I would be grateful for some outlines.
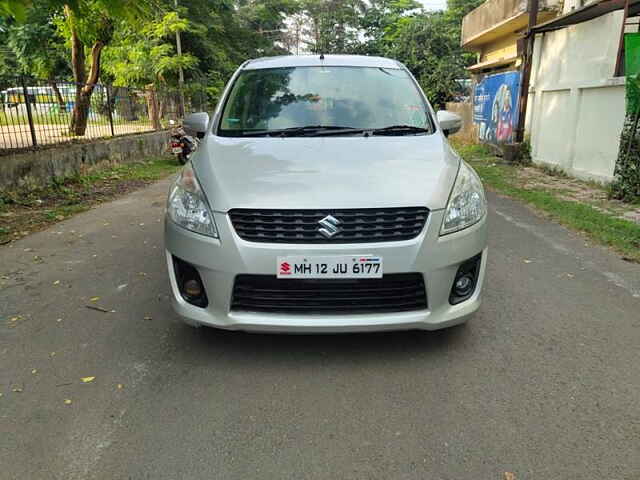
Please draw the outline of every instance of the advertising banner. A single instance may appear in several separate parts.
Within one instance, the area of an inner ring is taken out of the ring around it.
[[[512,71],[486,76],[474,88],[474,122],[477,127],[479,141],[496,144],[513,142],[518,121],[518,103],[521,79],[521,74],[517,71]]]

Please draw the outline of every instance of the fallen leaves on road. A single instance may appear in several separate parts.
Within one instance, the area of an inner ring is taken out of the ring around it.
[[[85,377],[81,377],[81,381],[84,383],[90,383],[94,381],[96,377],[94,376],[89,376]]]
[[[504,480],[516,480],[516,477],[514,473],[510,472],[505,472],[504,475]]]
[[[32,369],[31,373],[35,375],[36,373],[37,375],[38,370],[34,368],[35,369]]]
[[[72,400],[70,399],[65,399],[64,402],[65,405],[70,405],[72,404]]]
[[[60,284],[60,280],[57,280],[53,282],[53,285],[58,285]]]
[[[532,260],[528,259],[524,259],[523,261],[525,264],[529,264],[532,263]]]
[[[52,357],[54,357],[56,354],[55,350],[54,352],[51,352],[50,355]]]
[[[124,387],[124,385],[119,383],[118,385],[117,383],[117,388],[118,390],[122,390]]]
[[[96,297],[91,297],[90,300],[92,302],[96,302],[101,298],[98,296],[94,296]]]

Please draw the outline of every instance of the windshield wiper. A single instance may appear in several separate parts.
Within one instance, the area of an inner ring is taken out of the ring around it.
[[[385,127],[374,129],[371,132],[372,135],[386,135],[407,134],[430,133],[430,130],[426,128],[408,125],[393,125]]]
[[[327,125],[308,125],[310,126],[292,127],[283,129],[246,131],[242,133],[242,136],[294,136],[301,135],[308,136],[334,134],[351,133],[356,133],[362,131],[362,129],[351,127]]]

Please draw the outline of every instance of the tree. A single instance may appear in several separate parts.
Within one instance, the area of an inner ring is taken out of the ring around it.
[[[474,55],[462,50],[460,43],[461,24],[464,16],[484,0],[448,0],[447,9],[441,12],[414,11],[415,4],[405,0],[371,0],[371,7],[363,19],[363,26],[368,40],[367,52],[392,57],[401,61],[411,70],[432,103],[436,106],[442,106],[454,96],[459,88],[458,80],[469,77],[465,68],[473,63]]]
[[[188,20],[179,16],[177,12],[167,12],[157,20],[148,20],[135,28],[129,25],[122,25],[115,33],[109,49],[105,51],[103,60],[104,72],[116,86],[135,86],[142,87],[149,84],[166,84],[181,66],[184,70],[190,70],[196,67],[198,63],[198,59],[188,52],[177,57],[174,44],[176,31],[182,33],[194,30]]]
[[[370,55],[385,55],[390,47],[390,39],[394,38],[400,25],[414,12],[422,6],[415,0],[370,0],[364,14],[360,20],[360,26],[364,35],[364,39],[359,53]]]
[[[56,28],[47,10],[47,5],[41,0],[36,0],[32,8],[27,11],[23,22],[13,24],[7,28],[6,46],[13,58],[16,65],[11,73],[34,76],[48,81],[54,92],[61,111],[66,111],[66,105],[57,83],[58,78],[68,77],[71,72],[67,55]]]
[[[363,0],[302,0],[302,11],[308,19],[308,27],[305,32],[308,39],[307,46],[313,53],[349,53],[356,52],[360,44],[360,17],[364,13],[366,4]]]
[[[150,4],[148,1],[125,0],[78,0],[78,4],[65,3],[63,7],[65,22],[59,24],[61,31],[65,33],[69,41],[71,49],[71,63],[76,89],[75,103],[70,122],[70,133],[74,135],[84,135],[86,130],[90,106],[91,96],[100,77],[101,65],[101,56],[104,48],[112,40],[117,23],[128,21],[133,21],[147,11]],[[85,46],[90,44],[90,65],[87,71]],[[63,0],[48,0],[59,4]]]

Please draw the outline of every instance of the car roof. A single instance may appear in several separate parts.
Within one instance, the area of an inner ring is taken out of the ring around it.
[[[248,70],[272,68],[276,68],[318,66],[344,66],[401,69],[405,67],[398,61],[382,57],[353,55],[324,55],[322,60],[320,55],[315,54],[313,55],[297,55],[266,57],[250,60],[244,64],[243,69]]]

